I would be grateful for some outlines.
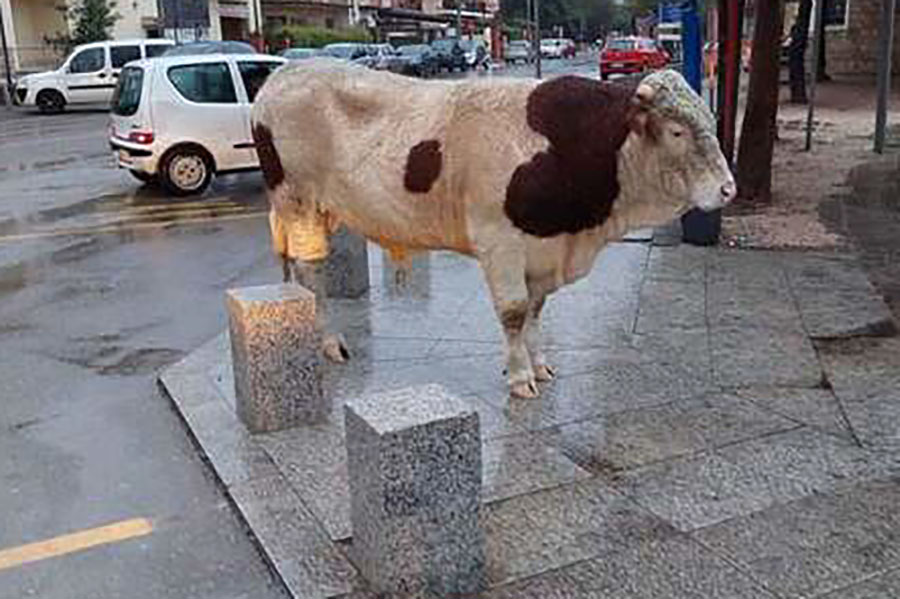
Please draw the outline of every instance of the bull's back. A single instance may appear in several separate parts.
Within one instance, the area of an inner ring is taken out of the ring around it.
[[[506,119],[525,121],[512,107],[524,104],[514,93],[498,104],[495,98],[504,96],[504,85],[469,84],[440,81],[427,82],[328,61],[309,61],[276,72],[260,93],[253,113],[254,127],[265,126],[271,133],[271,151],[279,158],[282,177],[292,188],[289,202],[312,202],[367,237],[389,245],[471,251],[466,202],[479,178],[507,176],[502,168],[489,168],[485,161],[504,161],[504,151],[494,143],[487,154],[484,130]],[[502,123],[493,138],[511,134]]]

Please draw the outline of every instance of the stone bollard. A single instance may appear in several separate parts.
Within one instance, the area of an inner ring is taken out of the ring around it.
[[[438,597],[465,596],[484,588],[484,534],[479,521],[482,468],[478,414],[436,384],[399,390],[350,402],[345,406],[346,437],[353,541],[352,554],[361,572],[377,592],[421,593]]]
[[[332,407],[323,394],[320,364],[320,337],[316,327],[314,294],[297,284],[278,284],[229,290],[226,294],[236,398],[236,411],[239,418],[251,432],[268,432],[291,427],[298,424],[319,422],[329,415]]]
[[[329,297],[355,299],[366,293],[369,288],[369,270],[367,246],[366,240],[362,237],[349,231],[343,226],[329,238],[329,254],[325,264],[326,274],[326,292]]]

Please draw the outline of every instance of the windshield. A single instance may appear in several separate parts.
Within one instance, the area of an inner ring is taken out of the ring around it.
[[[144,72],[142,68],[138,67],[126,67],[121,71],[118,82],[111,101],[111,109],[114,114],[121,116],[131,116],[135,114],[139,108],[141,96]]]
[[[614,39],[607,44],[606,49],[613,50],[630,50],[634,49],[635,45],[634,41],[630,40],[620,39]]]

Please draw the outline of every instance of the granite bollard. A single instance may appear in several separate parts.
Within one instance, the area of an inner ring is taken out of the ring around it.
[[[407,593],[441,597],[469,595],[484,588],[484,533],[479,522],[482,469],[479,417],[475,411],[437,385],[426,385],[362,398],[345,404],[346,440],[351,501],[352,555],[360,571],[377,592]]]
[[[326,292],[329,297],[355,299],[366,293],[369,288],[369,270],[367,244],[365,238],[349,231],[346,227],[342,225],[329,239],[329,255],[325,262],[326,282]]]
[[[236,398],[236,411],[239,418],[251,432],[268,432],[321,421],[330,413],[331,407],[322,390],[322,375],[320,367],[320,335],[316,327],[315,298],[313,293],[296,284],[279,284],[228,290],[226,294]]]

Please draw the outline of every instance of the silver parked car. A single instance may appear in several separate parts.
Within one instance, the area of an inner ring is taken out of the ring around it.
[[[508,42],[504,48],[504,61],[511,63],[515,63],[520,61],[525,63],[529,63],[533,61],[533,52],[530,42],[526,40],[516,40]]]

